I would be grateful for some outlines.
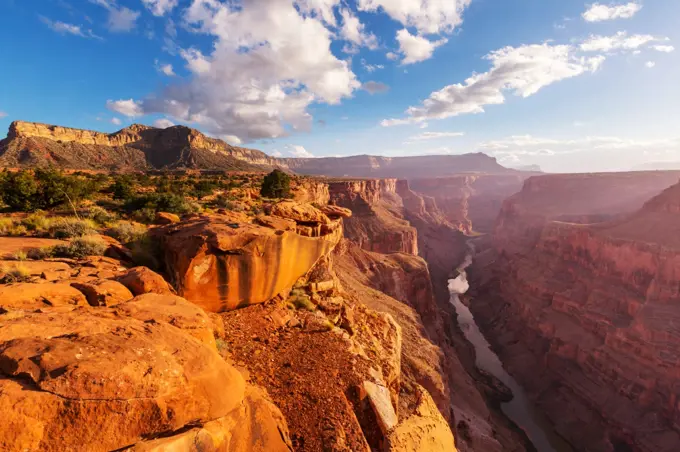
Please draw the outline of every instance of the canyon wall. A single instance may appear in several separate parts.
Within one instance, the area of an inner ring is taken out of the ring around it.
[[[604,451],[674,451],[680,447],[677,370],[680,336],[674,323],[680,314],[674,303],[680,295],[676,279],[680,271],[680,241],[676,238],[680,220],[680,185],[658,193],[678,179],[678,172],[539,176],[526,181],[521,192],[505,201],[488,248],[481,246],[469,273],[472,290],[467,297],[475,317],[508,369],[530,393],[561,434],[579,450]],[[649,203],[643,200],[657,194]]]
[[[533,174],[528,172],[516,172],[509,174],[464,174],[447,177],[435,177],[419,179],[413,179],[409,181],[411,189],[421,195],[433,198],[437,205],[448,221],[458,229],[467,233],[478,232],[490,232],[504,200],[521,189],[523,181]]]

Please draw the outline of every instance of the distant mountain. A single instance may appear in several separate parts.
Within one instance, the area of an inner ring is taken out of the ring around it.
[[[631,169],[634,171],[662,170],[680,170],[680,162],[676,161],[677,162],[649,162],[642,164],[636,166]]]
[[[51,125],[19,121],[14,121],[10,126],[7,138],[0,142],[0,167],[31,167],[52,165],[67,169],[127,171],[154,169],[204,169],[246,171],[269,171],[275,167],[301,174],[335,177],[409,178],[439,177],[462,173],[511,173],[516,171],[500,166],[495,159],[481,153],[458,155],[399,157],[386,157],[363,155],[346,157],[300,158],[274,158],[258,150],[232,146],[221,140],[208,137],[195,129],[183,126],[174,126],[163,129],[135,124],[110,134]]]
[[[541,173],[543,172],[540,166],[536,164],[529,164],[531,165],[512,166],[512,168],[518,170],[518,171],[529,172],[536,172]]]

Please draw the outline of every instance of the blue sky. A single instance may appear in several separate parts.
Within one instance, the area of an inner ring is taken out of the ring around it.
[[[12,120],[18,119],[112,132],[134,122],[159,125],[186,124],[228,141],[283,156],[320,156],[366,154],[393,156],[447,153],[486,152],[508,166],[535,164],[553,172],[624,170],[646,162],[680,161],[680,26],[680,1],[654,0],[594,3],[572,0],[351,0],[245,0],[228,4],[217,0],[0,0],[0,130],[6,130]]]

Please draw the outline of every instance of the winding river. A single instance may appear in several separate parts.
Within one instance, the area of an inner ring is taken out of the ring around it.
[[[538,452],[572,452],[573,450],[564,440],[555,433],[552,427],[540,412],[536,410],[519,384],[507,373],[498,357],[492,350],[489,343],[479,329],[469,309],[460,300],[458,295],[466,292],[469,288],[465,268],[472,262],[470,255],[459,269],[460,273],[457,278],[449,280],[450,301],[456,310],[459,325],[466,338],[474,346],[476,357],[476,366],[494,376],[512,390],[513,397],[511,401],[501,404],[501,408],[504,414],[523,430]]]

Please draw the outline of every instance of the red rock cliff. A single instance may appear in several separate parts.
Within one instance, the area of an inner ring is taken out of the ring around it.
[[[676,451],[680,446],[678,372],[680,341],[677,276],[680,272],[680,243],[677,232],[680,227],[680,185],[673,186],[648,202],[634,214],[621,216],[621,212],[641,205],[640,194],[677,177],[677,173],[633,173],[620,175],[546,176],[528,180],[522,192],[506,202],[496,227],[497,257],[490,257],[491,249],[479,256],[487,265],[474,265],[471,270],[472,296],[471,307],[478,321],[496,347],[505,365],[524,385],[562,434],[580,450],[605,451]],[[594,224],[581,224],[547,220],[553,218],[575,221],[613,217],[611,221]],[[600,188],[600,192],[586,192],[584,185]]]

